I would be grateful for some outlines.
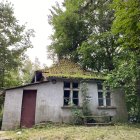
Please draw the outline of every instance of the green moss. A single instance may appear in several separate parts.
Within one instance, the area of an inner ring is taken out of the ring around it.
[[[43,70],[45,78],[46,77],[53,77],[68,78],[86,79],[104,79],[102,80],[106,79],[104,74],[102,73],[95,72],[83,70],[79,65],[75,63],[68,60],[62,59],[64,60],[62,60],[58,63],[47,69]]]
[[[105,77],[97,76],[95,74],[95,76],[81,75],[77,75],[79,74],[75,75],[63,74],[49,74],[48,77],[53,77],[66,78],[70,78],[74,79],[72,78],[76,79],[74,78],[79,79],[83,79],[87,80],[98,79],[105,80]]]

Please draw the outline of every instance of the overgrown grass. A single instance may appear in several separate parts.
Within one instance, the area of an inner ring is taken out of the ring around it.
[[[13,139],[14,140],[140,140],[140,125],[133,125],[123,124],[111,126],[94,126],[90,127],[84,126],[75,126],[63,124],[46,124],[48,125],[39,126],[29,129],[21,129],[13,131],[0,132],[0,137],[4,137]]]

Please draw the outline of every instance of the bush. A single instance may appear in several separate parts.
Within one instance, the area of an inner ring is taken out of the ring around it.
[[[90,112],[89,106],[90,96],[89,98],[88,94],[87,90],[88,92],[87,84],[85,83],[81,83],[81,86],[82,84],[80,91],[81,89],[82,98],[83,100],[82,105],[82,109],[78,108],[77,106],[73,106],[72,111],[72,123],[75,124],[79,124],[77,125],[84,124],[84,116],[90,116],[91,114],[91,110]]]
[[[81,108],[80,110],[77,106],[73,106],[72,111],[72,123],[78,125],[84,124],[83,123],[83,113]]]
[[[3,105],[0,109],[0,128],[1,130],[2,123],[3,111]]]

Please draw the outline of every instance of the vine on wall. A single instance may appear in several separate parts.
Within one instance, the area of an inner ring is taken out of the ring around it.
[[[76,107],[78,106],[73,105],[72,112],[72,123],[75,124],[83,124],[84,122],[83,118],[85,117],[83,116],[90,116],[92,114],[89,108],[90,95],[89,97],[88,93],[88,89],[87,84],[86,82],[82,82],[81,85],[81,89],[80,89],[82,97],[82,108]]]

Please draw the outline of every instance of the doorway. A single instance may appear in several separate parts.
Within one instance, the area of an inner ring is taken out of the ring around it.
[[[36,102],[36,98],[37,90],[23,90],[23,97],[22,102],[21,115],[21,119],[20,126],[23,127],[31,128],[35,123],[35,114]]]

